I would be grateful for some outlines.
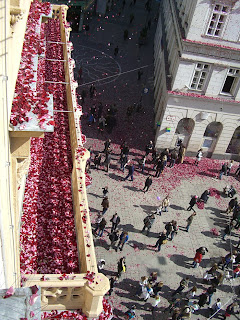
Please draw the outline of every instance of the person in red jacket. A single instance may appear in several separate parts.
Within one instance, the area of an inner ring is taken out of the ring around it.
[[[202,260],[203,255],[202,254],[200,251],[196,251],[196,252],[195,256],[193,260],[194,260],[193,263],[193,268],[194,268],[198,267]]]

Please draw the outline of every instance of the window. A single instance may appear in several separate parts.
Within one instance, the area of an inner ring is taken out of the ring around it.
[[[227,6],[221,5],[219,4],[215,4],[209,25],[207,31],[207,35],[213,36],[220,37],[223,30],[224,24],[226,20],[227,16],[229,12],[229,7]]]
[[[234,90],[236,87],[239,80],[240,72],[240,70],[238,69],[230,68],[228,71],[227,76],[224,83],[222,90],[222,93],[232,94],[232,95],[234,94]]]
[[[196,90],[203,90],[203,87],[207,77],[209,70],[209,64],[197,63],[194,74],[191,84],[191,89]]]

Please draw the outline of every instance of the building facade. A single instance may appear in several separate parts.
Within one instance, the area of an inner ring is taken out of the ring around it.
[[[240,151],[240,11],[240,1],[232,0],[208,0],[204,1],[198,0],[163,0],[161,4],[158,24],[155,39],[155,101],[156,145],[157,149],[168,148],[174,148],[179,140],[183,141],[189,155],[195,155],[198,149],[202,148],[205,156],[214,158],[239,159]]]

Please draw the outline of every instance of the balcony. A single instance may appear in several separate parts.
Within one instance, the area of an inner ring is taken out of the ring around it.
[[[81,309],[84,314],[89,317],[97,317],[102,312],[104,295],[109,289],[109,280],[102,274],[98,273],[93,242],[86,190],[86,183],[90,178],[85,175],[85,164],[89,156],[89,152],[82,146],[86,139],[81,130],[80,117],[82,113],[81,108],[76,101],[76,83],[73,76],[74,61],[71,57],[72,45],[69,41],[70,28],[66,20],[67,7],[33,1],[30,10],[27,26],[26,37],[23,48],[22,59],[15,94],[11,117],[11,151],[12,159],[18,160],[24,158],[30,162],[26,180],[16,178],[12,185],[16,192],[15,197],[18,202],[15,212],[20,224],[20,262],[21,284],[26,287],[36,285],[41,286],[41,310],[64,310]],[[13,169],[13,178],[20,174],[16,165]],[[52,17],[52,10],[58,13]]]

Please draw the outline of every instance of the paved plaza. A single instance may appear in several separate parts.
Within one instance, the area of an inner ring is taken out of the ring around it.
[[[126,257],[127,271],[122,276],[109,299],[114,309],[114,319],[122,319],[126,311],[132,304],[136,305],[137,319],[170,319],[163,309],[169,305],[167,301],[183,277],[190,276],[190,287],[197,285],[197,297],[209,287],[203,283],[203,273],[230,251],[230,244],[237,245],[239,235],[238,231],[234,230],[232,237],[223,242],[221,235],[229,219],[225,212],[229,199],[222,196],[223,188],[228,184],[232,184],[239,190],[239,181],[233,176],[223,176],[222,180],[217,179],[222,162],[203,158],[197,168],[194,164],[195,158],[185,158],[184,164],[178,164],[171,168],[167,167],[159,178],[153,177],[153,183],[148,192],[142,191],[146,177],[150,174],[154,176],[155,172],[152,170],[151,155],[147,158],[146,169],[143,174],[136,164],[144,153],[145,146],[150,140],[154,141],[153,78],[153,41],[157,21],[158,3],[153,3],[151,13],[145,12],[144,1],[137,0],[134,7],[128,0],[123,10],[120,1],[113,4],[113,9],[103,17],[89,17],[89,32],[73,33],[71,40],[74,45],[73,57],[76,61],[76,72],[82,65],[83,71],[78,90],[79,96],[84,89],[88,94],[90,85],[93,80],[97,91],[93,99],[87,96],[84,103],[80,100],[83,107],[82,130],[87,137],[86,148],[91,147],[94,156],[96,152],[102,152],[104,148],[104,140],[111,138],[112,160],[108,173],[103,166],[98,170],[91,167],[92,185],[88,190],[88,199],[93,226],[102,201],[102,188],[108,186],[110,207],[106,213],[107,227],[102,238],[95,238],[97,260],[106,259],[106,266],[104,272],[109,278],[117,273],[117,261],[122,257]],[[145,304],[136,294],[141,276],[148,276],[153,271],[158,271],[158,281],[163,281],[164,285],[161,295],[161,302],[153,315],[150,310],[152,297]],[[117,112],[117,125],[110,134],[105,131],[101,134],[97,128],[97,122],[88,127],[87,114],[93,104],[99,105],[99,101],[103,103],[105,114],[110,105],[116,104]],[[119,229],[129,231],[129,239],[122,252],[109,249],[109,234],[111,226],[110,219],[116,211],[121,219]],[[204,209],[196,209],[197,213],[188,233],[185,231],[186,221],[190,214],[186,209],[192,195],[201,195],[207,188],[216,188],[221,194],[210,197]],[[135,163],[134,181],[124,181],[127,171],[123,173],[120,169],[120,145],[125,139],[130,149],[130,157]],[[239,279],[233,281],[225,280],[213,297],[212,305],[219,296],[223,304],[230,305],[234,296],[238,295]],[[175,219],[180,227],[179,231],[173,240],[162,246],[161,252],[156,252],[154,247],[159,233],[163,231],[166,223]],[[164,197],[169,194],[171,204],[168,212],[157,215],[149,235],[142,234],[143,220],[147,215],[155,212]],[[209,252],[205,255],[200,267],[195,269],[191,267],[196,249],[205,245]],[[151,16],[152,22],[145,45],[139,48],[138,43],[139,33]],[[141,100],[144,108],[140,113],[135,112],[130,118],[126,116],[127,107]],[[207,319],[209,316],[208,305],[192,315],[192,319]],[[139,81],[137,78],[137,71],[140,67],[144,73]],[[123,33],[128,28],[129,39],[124,40]],[[130,13],[134,13],[134,21],[129,25]],[[114,49],[118,44],[119,50],[118,55],[114,57]],[[219,230],[219,236],[213,236],[212,229]],[[237,314],[229,319],[237,319]],[[144,88],[148,89],[147,93],[142,92]],[[222,318],[219,314],[215,318]]]

